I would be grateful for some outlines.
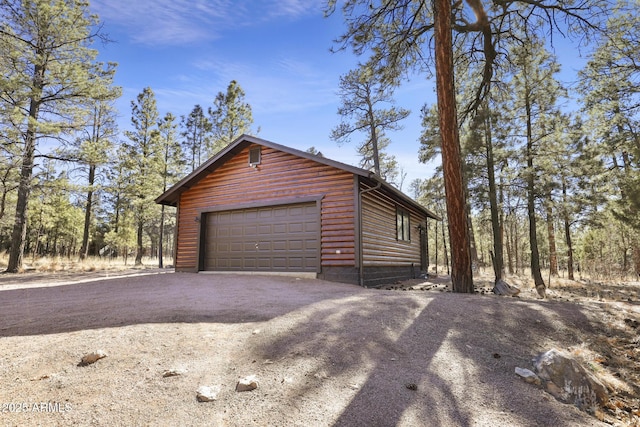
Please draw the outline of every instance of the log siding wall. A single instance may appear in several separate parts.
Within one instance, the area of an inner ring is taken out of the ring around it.
[[[420,224],[425,224],[426,219],[414,210],[399,204],[381,191],[376,190],[362,194],[361,210],[362,220],[362,227],[363,267],[396,266],[408,266],[415,265],[420,268],[420,234],[417,228]],[[396,210],[398,206],[410,213],[410,241],[397,241],[396,226]],[[362,189],[372,188],[362,183]]]
[[[351,173],[277,150],[262,146],[261,163],[255,168],[250,167],[248,163],[249,149],[256,145],[250,145],[237,154],[180,196],[178,220],[178,233],[176,253],[176,269],[183,271],[197,271],[199,266],[198,255],[201,222],[196,221],[202,212],[224,209],[225,206],[235,206],[251,203],[263,205],[280,200],[316,196],[321,199],[321,266],[355,266],[355,226],[354,179]]]

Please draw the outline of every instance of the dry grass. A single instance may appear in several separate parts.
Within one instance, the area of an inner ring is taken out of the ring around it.
[[[142,266],[135,267],[133,257],[128,257],[126,264],[124,258],[107,258],[92,256],[80,261],[77,257],[61,257],[39,257],[34,259],[31,257],[25,257],[22,268],[20,272],[25,272],[32,271],[42,273],[75,272],[119,271],[135,268],[146,268],[158,266],[158,258],[143,258],[143,262]],[[8,254],[3,252],[0,256],[0,269],[6,269],[8,262]],[[172,265],[173,260],[165,257],[164,262],[165,266]]]

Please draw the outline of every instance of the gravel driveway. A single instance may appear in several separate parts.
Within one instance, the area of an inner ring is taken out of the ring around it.
[[[350,285],[290,277],[170,273],[87,280],[81,283],[46,280],[18,283],[0,277],[0,425],[42,425],[389,426],[564,426],[605,425],[570,405],[559,403],[543,391],[520,380],[514,373],[515,366],[531,368],[531,357],[550,348],[566,348],[580,343],[584,334],[593,332],[588,309],[579,305],[549,301],[532,301],[475,295],[457,295],[445,292],[372,290]],[[196,401],[196,390],[203,385],[221,388],[216,401],[203,403]],[[236,381],[250,374],[258,377],[258,389],[248,392],[235,392]],[[83,354],[102,349],[108,356],[87,367],[76,366]],[[39,402],[50,402],[45,411],[36,411]],[[166,377],[162,373],[172,370],[179,375]]]

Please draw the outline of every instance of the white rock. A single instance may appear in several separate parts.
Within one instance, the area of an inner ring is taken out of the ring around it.
[[[255,389],[258,387],[258,383],[257,379],[255,375],[251,375],[246,377],[239,380],[236,386],[236,391],[239,392],[250,391]]]
[[[170,369],[164,371],[162,376],[166,378],[166,377],[170,377],[182,375],[187,371],[183,369]]]
[[[196,393],[196,397],[199,402],[208,402],[217,400],[218,395],[221,390],[221,386],[216,385],[214,386],[202,386],[197,389]]]
[[[525,382],[534,384],[538,385],[542,384],[540,379],[535,373],[528,369],[516,367],[515,370],[516,375],[517,375],[524,379]]]
[[[107,357],[106,353],[102,350],[98,350],[95,352],[89,353],[83,356],[78,366],[86,366],[90,364],[92,364],[101,359]]]

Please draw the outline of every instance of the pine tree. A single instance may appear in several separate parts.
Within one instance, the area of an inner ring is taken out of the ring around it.
[[[181,135],[183,139],[183,146],[189,160],[188,163],[192,171],[196,169],[201,163],[204,152],[210,146],[211,132],[211,123],[204,114],[202,107],[196,104],[188,116],[182,116],[181,124],[182,130]]]
[[[399,130],[403,127],[398,123],[410,114],[409,110],[395,107],[392,95],[393,86],[381,82],[377,80],[369,67],[364,65],[340,77],[340,92],[341,104],[337,111],[342,120],[332,131],[330,137],[335,141],[342,143],[349,142],[353,134],[361,133],[365,135],[364,141],[356,148],[361,156],[361,166],[372,169],[378,176],[389,177],[398,173],[389,167],[393,164],[394,159],[382,151],[389,145],[390,141],[386,135],[387,131]],[[381,159],[387,156],[387,162],[384,168],[384,175]],[[390,108],[380,108],[386,103]]]
[[[504,258],[504,214],[502,205],[500,201],[496,171],[502,169],[506,161],[504,148],[505,140],[503,129],[505,124],[499,112],[498,104],[492,96],[492,102],[485,101],[470,122],[468,130],[464,138],[464,149],[467,153],[465,164],[470,184],[469,192],[473,196],[470,205],[474,199],[481,213],[488,203],[493,245],[490,254],[496,283],[503,279],[505,267]]]
[[[123,145],[128,155],[126,160],[127,174],[129,184],[127,190],[129,201],[132,207],[136,230],[136,252],[135,265],[141,265],[144,252],[143,236],[145,227],[156,215],[157,210],[154,200],[162,186],[163,157],[164,153],[159,132],[157,127],[159,116],[156,105],[155,94],[151,88],[147,87],[138,95],[136,100],[131,102],[132,110],[131,122],[133,130],[124,132],[130,142]]]
[[[209,108],[209,112],[212,129],[213,137],[207,149],[207,155],[212,156],[241,135],[250,132],[250,128],[253,123],[252,110],[250,104],[245,102],[245,93],[238,83],[234,79],[228,85],[226,93],[219,92],[214,101],[214,108]]]
[[[16,272],[21,268],[27,230],[28,208],[37,147],[40,138],[56,136],[69,132],[80,125],[84,100],[96,98],[103,88],[110,85],[115,69],[113,64],[104,65],[96,62],[97,51],[91,48],[92,41],[100,37],[97,16],[90,14],[88,2],[80,0],[61,0],[57,1],[41,0],[0,0],[0,55],[3,59],[5,76],[0,82],[0,98],[4,107],[11,110],[11,122],[20,138],[13,142],[21,146],[21,167],[16,206],[15,221],[12,233],[7,272]]]
[[[639,42],[640,20],[637,11],[624,10],[625,2],[621,2],[608,23],[607,36],[600,39],[597,48],[586,67],[580,74],[581,82],[580,86],[585,110],[588,114],[593,137],[602,149],[600,154],[607,160],[611,183],[616,186],[614,200],[610,207],[615,217],[630,226],[635,231],[631,236],[636,274],[640,274],[640,98],[637,88],[637,82],[640,75],[640,55],[637,48]]]
[[[82,241],[80,251],[80,259],[84,259],[88,256],[89,248],[89,238],[91,221],[95,200],[95,194],[98,189],[96,185],[96,180],[99,175],[99,168],[107,164],[118,132],[116,121],[116,113],[109,101],[97,101],[90,112],[86,129],[78,139],[73,155],[78,158],[79,162],[84,170],[86,167],[87,178],[85,212]]]
[[[181,173],[184,163],[181,147],[176,137],[177,129],[176,118],[171,113],[167,113],[164,117],[158,124],[159,135],[162,148],[162,192],[166,191],[168,187],[176,182]],[[163,268],[165,224],[165,205],[161,205],[161,212],[159,230],[158,256],[159,260],[159,268]]]
[[[514,135],[515,139],[521,141],[522,149],[522,155],[526,163],[522,170],[523,180],[526,186],[527,200],[527,213],[529,225],[529,240],[531,255],[531,272],[537,290],[541,297],[545,297],[545,290],[546,286],[540,271],[540,258],[537,231],[536,202],[543,192],[539,182],[540,177],[539,158],[543,153],[541,146],[552,131],[553,117],[559,116],[557,109],[556,102],[561,93],[561,89],[558,82],[553,77],[559,70],[559,66],[553,57],[545,50],[543,45],[534,35],[525,33],[522,38],[522,44],[514,46],[511,54],[515,73],[512,80],[512,85],[514,97],[514,122],[519,123],[524,131],[524,136]]]
[[[456,291],[472,292],[471,259],[464,188],[460,170],[461,166],[453,70],[453,46],[451,32],[456,31],[465,50],[460,53],[482,64],[482,77],[476,84],[475,96],[464,104],[463,115],[476,110],[487,95],[501,52],[506,53],[502,43],[518,36],[509,32],[512,27],[518,26],[555,32],[559,18],[565,18],[567,34],[589,33],[598,27],[602,12],[595,0],[576,3],[569,1],[510,1],[500,6],[488,8],[480,1],[456,2],[453,9],[451,1],[420,2],[397,0],[374,3],[367,0],[348,0],[341,3],[347,27],[344,34],[337,41],[342,49],[351,46],[356,54],[372,53],[369,62],[374,68],[374,73],[385,81],[398,83],[409,69],[430,70],[435,63],[437,84],[441,86],[438,92],[439,114],[445,182],[449,207],[447,211],[451,236],[453,267],[453,286]],[[327,14],[333,13],[338,2],[334,0],[327,0]],[[432,33],[435,35],[435,53],[429,52]]]

